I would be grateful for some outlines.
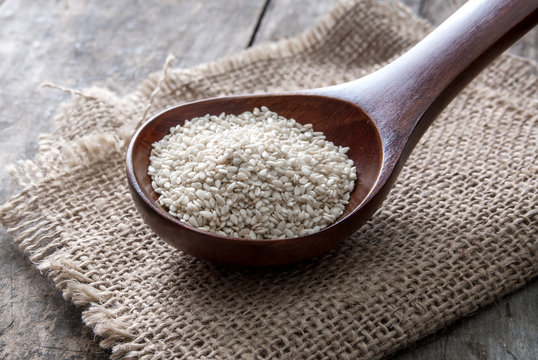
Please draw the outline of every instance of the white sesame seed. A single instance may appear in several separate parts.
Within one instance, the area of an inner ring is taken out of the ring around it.
[[[213,214],[209,211],[203,210],[198,213],[203,217],[208,219],[212,219],[213,218]]]
[[[291,119],[286,119],[270,111],[265,107],[238,115],[210,115],[186,121],[184,125],[171,128],[169,134],[153,145],[148,172],[152,179],[152,186],[159,197],[158,202],[168,209],[171,215],[192,226],[230,236],[263,239],[302,236],[319,231],[334,222],[342,213],[349,200],[357,176],[353,161],[347,157],[348,148],[339,147],[327,141],[322,133],[313,131],[312,125],[302,125]]]

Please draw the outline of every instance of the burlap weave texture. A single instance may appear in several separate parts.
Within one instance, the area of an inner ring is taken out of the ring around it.
[[[140,218],[131,201],[125,178],[124,157],[127,143],[156,88],[151,113],[190,100],[236,93],[263,92],[322,86],[355,79],[379,67],[422,38],[431,28],[400,7],[373,0],[344,1],[314,28],[295,39],[255,48],[221,61],[187,70],[173,70],[159,83],[160,74],[152,74],[137,91],[123,98],[103,89],[87,89],[78,94],[58,112],[56,131],[40,139],[41,149],[35,160],[19,164],[15,176],[23,190],[0,208],[0,219],[22,249],[72,302],[84,308],[83,321],[102,337],[102,347],[112,347],[114,357],[216,359],[308,358],[373,359],[387,355],[514,290],[538,274],[538,89],[535,64],[505,55],[474,81],[443,113],[419,143],[382,208],[359,231],[325,256],[299,264],[273,269],[220,268],[174,250],[156,237]]]

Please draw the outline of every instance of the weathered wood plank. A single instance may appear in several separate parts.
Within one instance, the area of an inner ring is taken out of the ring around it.
[[[312,23],[314,19],[330,10],[338,1],[336,0],[326,0],[320,1],[308,0],[295,2],[292,4],[286,0],[270,0],[266,15],[262,21],[258,32],[255,37],[256,43],[277,40],[295,35],[299,33]],[[419,16],[426,19],[434,25],[438,25],[442,22],[468,0],[399,0]],[[538,29],[535,29],[528,34],[509,49],[510,53],[538,61]]]
[[[270,0],[266,13],[261,23],[255,38],[255,44],[269,41],[273,41],[297,35],[314,23],[317,18],[331,10],[338,2],[338,0],[325,0],[321,1],[315,0],[293,1],[285,0]]]
[[[98,2],[78,0],[52,1],[6,0],[0,3],[0,131],[0,203],[4,202],[15,190],[4,166],[18,159],[32,158],[37,150],[37,134],[52,130],[52,120],[60,102],[70,97],[56,90],[41,89],[40,84],[47,81],[70,87],[104,86],[123,93],[133,88],[151,72],[159,70],[170,51],[177,56],[176,66],[186,67],[239,51],[247,45],[258,16],[264,4],[264,0],[223,2],[219,0],[147,1],[134,3],[126,0],[109,2],[104,6]],[[7,234],[2,231],[0,237],[2,250],[0,254],[0,359],[108,359],[108,353],[100,349],[90,330],[82,325],[79,310],[62,299],[60,295],[18,251]]]
[[[410,349],[404,351],[394,356],[393,360],[417,360],[444,359],[448,360],[473,359],[485,360],[492,359],[538,359],[538,302],[538,281],[535,280],[522,290],[505,298],[467,318],[462,319],[453,326],[437,333],[421,341]]]
[[[403,0],[405,3],[414,5],[413,8],[416,9],[416,4],[419,3],[417,14],[422,17],[429,20],[433,25],[438,25],[442,22],[468,0],[452,0],[448,1],[444,0]],[[538,62],[538,29],[534,29],[521,39],[508,50],[508,52],[513,54],[531,59]]]
[[[421,0],[401,0],[401,3],[405,4],[408,7],[416,14],[421,17],[425,17],[422,14],[422,8],[425,1]],[[391,0],[394,1],[399,1],[397,0]],[[425,0],[428,1],[430,0]]]

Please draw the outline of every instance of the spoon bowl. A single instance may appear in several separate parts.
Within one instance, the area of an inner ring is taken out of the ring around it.
[[[357,105],[340,99],[317,95],[294,94],[284,94],[219,98],[189,103],[169,109],[157,115],[144,124],[134,136],[128,149],[127,162],[127,170],[131,191],[142,217],[159,236],[170,244],[195,256],[215,262],[220,262],[249,265],[275,265],[298,261],[318,255],[326,251],[348,236],[371,215],[353,216],[361,207],[377,180],[382,162],[382,142],[375,125]],[[291,239],[259,240],[235,238],[223,236],[201,230],[184,223],[172,216],[157,202],[158,196],[152,187],[148,169],[152,144],[161,139],[169,133],[171,127],[183,125],[185,121],[204,114],[218,115],[223,112],[230,114],[239,114],[264,106],[287,118],[292,118],[303,124],[312,124],[316,131],[322,131],[330,142],[350,147],[347,156],[354,161],[359,176],[344,212],[337,221],[330,226],[317,233]],[[338,119],[337,123],[327,119]]]
[[[411,151],[433,120],[459,92],[465,86],[485,67],[511,44],[538,23],[538,2],[534,0],[471,0],[423,40],[399,58],[383,68],[361,79],[335,86],[290,93],[227,97],[198,101],[174,107],[157,115],[144,124],[132,138],[126,160],[128,181],[134,202],[143,218],[156,234],[173,246],[192,255],[217,263],[263,266],[287,264],[322,254],[352,234],[374,213],[384,199]],[[286,239],[264,240],[234,238],[204,231],[183,223],[169,214],[158,202],[148,174],[152,145],[169,133],[171,127],[181,125],[187,120],[206,115],[239,114],[265,105],[272,111],[303,124],[312,124],[315,131],[320,131],[336,145],[349,147],[348,157],[354,161],[358,178],[345,211],[334,223],[319,232],[305,236]]]

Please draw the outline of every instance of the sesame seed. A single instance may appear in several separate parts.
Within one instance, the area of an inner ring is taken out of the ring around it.
[[[347,157],[348,148],[336,146],[325,139],[323,133],[314,131],[312,125],[303,125],[292,119],[286,119],[264,107],[237,115],[225,114],[206,116],[186,121],[183,126],[172,127],[169,134],[153,145],[148,170],[154,191],[159,195],[158,202],[181,221],[195,227],[228,236],[258,239],[270,239],[303,236],[320,231],[335,221],[343,212],[353,190],[357,176],[353,161]]]

